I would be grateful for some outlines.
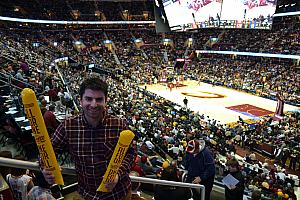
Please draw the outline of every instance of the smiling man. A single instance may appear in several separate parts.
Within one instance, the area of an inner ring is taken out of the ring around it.
[[[130,195],[131,182],[128,174],[132,164],[134,155],[133,149],[129,148],[121,167],[115,178],[114,183],[105,186],[112,192],[104,193],[96,191],[101,182],[109,163],[118,140],[121,131],[128,129],[125,121],[121,119],[106,113],[106,108],[108,89],[108,85],[102,80],[96,77],[92,77],[85,80],[81,85],[79,90],[80,102],[83,112],[82,114],[67,119],[62,123],[58,127],[52,138],[53,149],[58,153],[65,151],[69,151],[74,161],[78,179],[78,191],[81,197],[88,200],[108,199],[113,200],[117,200],[130,199]],[[54,183],[54,177],[50,171],[43,170],[45,178],[49,183]]]

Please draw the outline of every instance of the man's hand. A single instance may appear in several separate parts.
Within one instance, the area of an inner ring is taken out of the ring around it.
[[[120,175],[116,174],[114,181],[105,185],[106,189],[109,189],[107,190],[112,191],[118,182],[119,180],[119,176]]]
[[[195,178],[192,183],[195,184],[199,184],[201,182],[201,178],[199,176]]]
[[[231,185],[229,186],[230,190],[233,190],[237,187],[235,185]]]
[[[51,185],[55,183],[55,178],[52,172],[46,169],[43,169],[42,172],[46,181]]]

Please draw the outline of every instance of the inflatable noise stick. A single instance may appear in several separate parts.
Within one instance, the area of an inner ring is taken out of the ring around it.
[[[28,120],[29,120],[32,131],[34,137],[39,151],[40,157],[44,165],[44,168],[52,172],[55,178],[55,183],[59,185],[64,185],[64,183],[60,169],[51,143],[50,138],[47,131],[44,120],[39,107],[36,97],[35,93],[32,89],[26,88],[21,92],[22,100]]]
[[[122,163],[130,144],[134,137],[135,136],[133,132],[129,130],[125,130],[121,132],[120,135],[119,139],[114,151],[111,159],[109,163],[108,167],[101,183],[97,190],[97,191],[106,192],[112,192],[107,189],[106,189],[105,185],[114,181],[116,175]]]

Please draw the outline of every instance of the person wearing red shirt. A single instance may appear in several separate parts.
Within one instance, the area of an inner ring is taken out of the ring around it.
[[[43,114],[43,116],[45,123],[46,127],[48,130],[49,132],[49,128],[51,130],[55,131],[59,124],[58,120],[56,118],[55,113],[54,115],[55,107],[54,105],[50,105],[48,110]]]

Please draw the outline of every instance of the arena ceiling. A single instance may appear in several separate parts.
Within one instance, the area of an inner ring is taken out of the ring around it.
[[[153,0],[137,0],[133,1],[129,0],[98,0],[94,1],[90,0],[25,0],[0,0],[0,16],[15,17],[23,17],[21,16],[37,19],[63,19],[63,20],[75,18],[73,13],[80,13],[81,18],[87,18],[92,17],[96,15],[96,13],[103,12],[104,9],[107,13],[110,9],[111,11],[118,10],[133,10],[134,4],[142,5],[140,14],[145,10],[152,10]]]
[[[127,10],[127,9],[133,13],[137,12],[139,8],[142,11],[147,10],[152,13],[153,9],[152,7],[154,0],[25,0],[0,0],[0,16],[17,17],[25,17],[37,19],[70,19],[74,18],[74,11],[80,13],[81,17],[87,18],[90,16],[95,16],[97,12],[102,12],[104,9],[109,10],[109,9],[114,10]],[[285,12],[300,11],[300,0],[278,0],[277,7],[277,12]]]

